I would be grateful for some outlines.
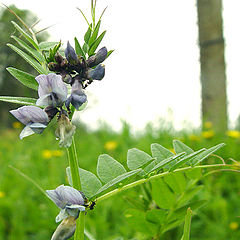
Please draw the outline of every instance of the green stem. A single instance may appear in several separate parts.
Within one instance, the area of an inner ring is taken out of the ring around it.
[[[96,199],[98,203],[99,201],[105,200],[110,197],[128,189],[132,188],[139,185],[150,181],[156,179],[160,178],[171,173],[173,173],[171,172],[164,172],[150,177],[146,179],[141,179],[139,180],[124,186],[121,188],[116,189],[110,192],[103,195]],[[202,165],[194,167],[187,167],[179,169],[174,170],[173,172],[177,172],[180,172],[192,169],[201,168],[205,168],[222,167],[232,167],[231,165],[221,164],[215,164],[211,165]]]
[[[72,145],[67,149],[69,162],[71,172],[73,187],[78,190],[81,191],[81,184],[79,172],[78,162],[77,158],[77,154],[75,144],[74,138],[73,136]],[[74,240],[84,240],[84,236],[85,216],[85,212],[80,212],[79,218],[77,219],[76,224],[76,230],[74,236]]]

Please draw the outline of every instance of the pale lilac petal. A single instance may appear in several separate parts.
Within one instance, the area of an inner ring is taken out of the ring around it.
[[[36,105],[41,106],[50,106],[52,104],[51,97],[50,99],[51,94],[47,94],[42,96],[36,101]]]
[[[22,123],[25,125],[27,125],[29,123],[29,119],[28,116],[23,115],[19,109],[14,109],[16,110],[11,110],[10,113]]]
[[[74,205],[66,206],[67,209],[76,209],[80,211],[85,211],[85,207],[81,205],[75,205],[77,204]]]
[[[35,78],[39,85],[38,90],[39,97],[43,96],[44,95],[48,94],[52,92],[52,88],[51,83],[52,75],[56,75],[52,73],[51,73],[47,75],[45,75],[43,74],[38,76]]]
[[[33,123],[29,125],[28,125],[32,130],[34,133],[41,134],[47,126],[48,125],[45,125],[41,123]]]
[[[37,80],[39,84],[38,93],[40,98],[37,102],[37,105],[48,106],[58,106],[62,105],[62,103],[66,101],[67,97],[68,90],[66,84],[62,81],[62,77],[59,75],[52,73],[51,73],[47,75],[40,75],[36,77],[36,81]]]
[[[59,222],[68,217],[69,217],[69,215],[66,209],[62,209],[58,215],[56,217],[55,221],[58,222]]]
[[[29,118],[29,122],[34,123],[34,122],[38,123],[42,123],[46,125],[47,125],[48,121],[48,116],[44,110],[38,107],[34,106],[23,106],[18,109],[21,113],[23,115],[28,117]]]
[[[26,126],[21,132],[19,137],[20,137],[21,140],[25,137],[29,136],[35,133],[34,132],[29,126]]]
[[[54,190],[46,190],[46,192],[48,196],[58,207],[62,209],[65,208],[66,204],[66,202],[63,202],[63,200],[61,196],[57,193],[56,189]],[[60,187],[63,186],[62,184]]]
[[[47,125],[48,121],[48,116],[45,111],[40,108],[33,106],[24,106],[12,111],[11,109],[10,113],[14,115],[19,121],[26,125],[27,125],[30,123],[38,122]]]
[[[63,202],[67,202],[67,205],[82,205],[84,204],[84,200],[81,193],[77,190],[69,186],[60,185],[56,190],[57,193],[62,197],[63,201]]]

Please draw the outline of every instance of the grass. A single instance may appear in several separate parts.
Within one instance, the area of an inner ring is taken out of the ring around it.
[[[8,166],[11,165],[20,170],[35,181],[44,189],[53,189],[61,184],[67,184],[65,169],[68,165],[67,156],[64,149],[60,149],[54,135],[54,129],[50,126],[41,136],[35,135],[20,141],[18,137],[20,130],[16,123],[13,129],[1,130],[0,148],[0,239],[11,240],[43,240],[50,239],[52,232],[56,229],[55,217],[58,213],[57,207],[31,183]],[[80,166],[85,169],[96,172],[97,159],[100,154],[107,153],[125,165],[127,150],[134,147],[150,153],[150,144],[156,142],[172,150],[172,139],[179,139],[196,150],[205,147],[209,147],[221,142],[226,142],[226,146],[218,152],[226,161],[229,157],[240,160],[240,134],[232,132],[220,137],[214,134],[210,127],[203,133],[197,130],[188,131],[184,130],[178,132],[174,131],[170,125],[155,129],[148,125],[145,130],[133,135],[129,126],[124,122],[122,132],[117,133],[111,130],[108,126],[104,126],[93,132],[88,131],[84,125],[80,125],[76,137],[76,144]],[[203,180],[205,186],[201,195],[210,202],[192,217],[191,232],[191,240],[204,239],[208,240],[231,239],[240,239],[240,233],[239,229],[240,223],[240,210],[239,206],[240,182],[239,173],[227,172],[221,172],[208,177]],[[139,199],[140,187],[129,191],[97,204],[95,210],[87,213],[86,224],[87,230],[97,239],[115,240],[126,239],[149,239],[128,226],[124,214],[129,205],[125,196]],[[183,228],[181,227],[166,233],[163,239],[179,239]]]

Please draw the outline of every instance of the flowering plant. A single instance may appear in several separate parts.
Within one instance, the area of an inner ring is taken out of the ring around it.
[[[19,46],[7,44],[11,48],[38,71],[39,75],[35,76],[13,67],[6,68],[10,74],[27,87],[38,91],[38,99],[22,97],[1,96],[0,100],[25,105],[9,112],[26,126],[20,134],[20,140],[35,133],[41,134],[52,120],[57,117],[57,123],[55,134],[59,142],[60,147],[66,148],[68,153],[69,167],[65,168],[70,186],[61,185],[54,190],[47,190],[46,194],[60,209],[60,213],[56,218],[56,222],[61,222],[52,236],[52,240],[68,239],[74,234],[74,240],[84,240],[84,221],[86,212],[93,209],[96,203],[102,201],[128,189],[141,185],[146,196],[143,203],[134,199],[135,209],[129,211],[127,215],[133,228],[141,217],[141,222],[146,222],[147,230],[144,234],[158,238],[163,233],[185,221],[183,239],[189,239],[190,224],[192,212],[189,207],[193,210],[203,205],[206,201],[190,202],[194,196],[192,192],[197,181],[210,173],[201,170],[211,168],[228,168],[232,165],[220,164],[202,165],[203,160],[225,145],[222,143],[207,149],[194,150],[177,140],[173,141],[174,153],[157,143],[151,145],[151,155],[135,148],[128,150],[126,167],[107,154],[100,155],[97,164],[97,176],[93,173],[79,167],[74,139],[76,127],[72,122],[73,112],[82,110],[87,104],[86,88],[95,81],[99,81],[104,78],[105,70],[103,63],[113,51],[103,47],[97,50],[106,32],[99,33],[103,11],[97,23],[95,17],[96,1],[91,0],[92,23],[88,25],[88,29],[84,36],[84,45],[80,44],[77,38],[74,39],[75,47],[71,46],[69,42],[63,52],[62,42],[46,42],[38,43],[37,38],[33,30],[25,26],[26,31],[16,23],[12,22],[17,31],[24,37],[25,41],[16,36],[13,37]],[[142,214],[142,209],[147,210],[147,213]],[[140,206],[141,211],[135,206]],[[154,202],[154,207],[150,207]],[[82,15],[86,18],[81,10]]]

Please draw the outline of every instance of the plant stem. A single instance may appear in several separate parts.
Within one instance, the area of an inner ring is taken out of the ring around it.
[[[73,136],[72,145],[68,148],[67,148],[69,163],[71,172],[73,187],[78,190],[81,191],[81,184],[79,172],[78,162],[77,158],[77,154],[75,144],[74,138]],[[85,216],[85,212],[80,212],[79,217],[76,222],[76,230],[74,236],[74,240],[84,240],[84,236]]]
[[[103,195],[96,199],[97,201],[98,202],[99,202],[108,198],[112,196],[121,192],[139,185],[150,181],[156,179],[160,178],[173,172],[180,172],[192,169],[201,168],[206,168],[223,167],[232,167],[231,165],[221,164],[215,164],[211,165],[202,165],[194,167],[188,167],[177,169],[171,172],[166,172],[155,175],[145,179],[141,179],[124,186],[121,188],[116,189]]]

